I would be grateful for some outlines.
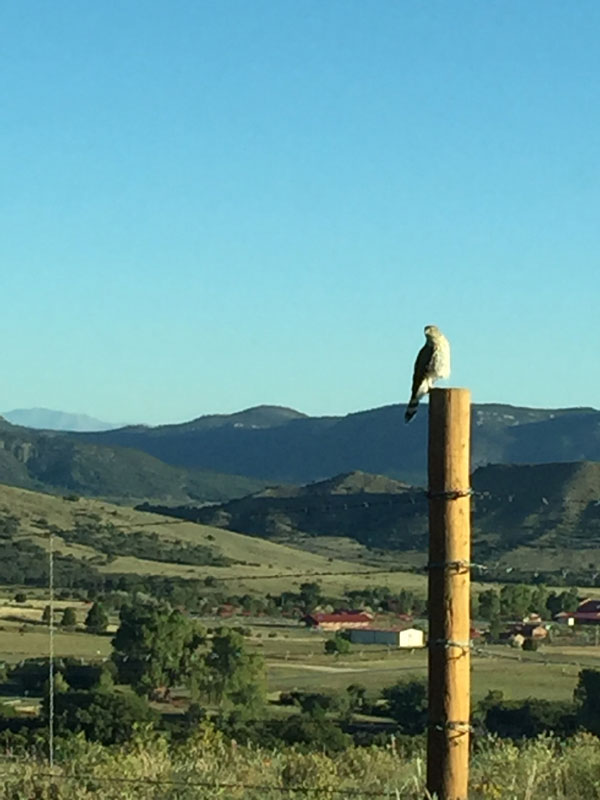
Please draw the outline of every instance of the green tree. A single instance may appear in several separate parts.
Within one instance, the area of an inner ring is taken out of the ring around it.
[[[500,641],[500,635],[503,631],[503,627],[501,622],[498,616],[496,616],[491,619],[488,631],[488,635],[487,639],[488,643],[496,643]]]
[[[13,666],[9,671],[9,679],[13,682],[17,683],[22,693],[40,694],[47,679],[49,668],[48,663],[48,659],[27,659]]]
[[[577,714],[579,722],[588,730],[597,736],[600,735],[600,670],[588,669],[584,669],[579,672],[578,682],[574,691],[574,700],[577,706]]]
[[[65,736],[72,733],[83,732],[86,738],[106,745],[122,743],[130,738],[136,726],[142,723],[154,724],[156,716],[149,707],[146,700],[131,693],[119,694],[103,691],[63,691],[54,695],[54,716],[56,733]],[[49,705],[47,697],[42,704],[42,714],[47,720]]]
[[[19,603],[25,603],[27,599],[27,597],[25,593],[21,591],[22,592],[17,592],[14,597],[14,602]]]
[[[75,610],[71,607],[66,607],[63,612],[63,615],[60,623],[62,627],[67,627],[74,628],[77,622],[76,614]]]
[[[531,738],[551,732],[562,739],[572,735],[576,730],[577,722],[574,704],[567,701],[552,701],[534,698],[518,701],[502,701],[497,704],[490,705],[485,711],[485,726],[487,730],[499,736],[516,739],[524,738]]]
[[[576,611],[580,603],[577,589],[573,587],[565,591],[560,594],[562,610],[566,612],[572,612]]]
[[[366,687],[360,684],[350,684],[346,689],[349,700],[349,707],[352,712],[356,712],[364,710],[366,705],[366,695],[367,691]]]
[[[478,607],[477,616],[482,619],[487,620],[491,620],[499,615],[500,611],[500,598],[497,591],[493,589],[489,589],[481,592],[478,598]]]
[[[212,640],[210,649],[204,657],[204,670],[197,672],[193,693],[202,695],[226,709],[236,708],[246,714],[253,714],[259,712],[265,702],[266,684],[264,662],[260,655],[247,653],[243,636],[234,630],[223,627],[217,630]]]
[[[295,694],[295,702],[300,706],[302,713],[314,718],[323,719],[327,712],[339,711],[339,701],[337,695],[315,692],[299,692]]]
[[[500,592],[500,612],[503,618],[523,618],[528,612],[531,602],[531,597],[532,593],[531,588],[523,584],[508,584],[503,586]]]
[[[112,662],[87,664],[78,659],[73,658],[65,660],[64,670],[65,678],[70,688],[76,690],[93,690],[101,688],[108,689],[112,687],[116,676],[116,667]]]
[[[300,602],[305,613],[309,613],[322,602],[322,597],[320,584],[316,582],[305,582],[300,585],[300,593],[299,591]]]
[[[549,613],[553,617],[561,611],[561,604],[558,593],[551,591],[547,598],[545,606]]]
[[[574,587],[560,593],[552,592],[548,596],[545,605],[552,616],[564,611],[569,612],[573,612],[578,608],[579,602],[578,592]]]
[[[324,652],[327,654],[345,654],[351,651],[351,645],[349,640],[337,633],[334,638],[326,640],[324,644]]]
[[[113,640],[113,660],[117,667],[120,680],[133,686],[138,693],[149,695],[157,692],[161,686],[163,692],[174,685],[188,683],[194,670],[202,669],[197,647],[204,641],[204,633],[187,616],[166,606],[138,604],[122,607],[120,615],[120,625]]]
[[[90,633],[101,633],[105,631],[108,625],[109,620],[108,616],[101,603],[97,601],[92,606],[85,619],[85,626]]]
[[[396,720],[402,732],[411,735],[415,735],[424,732],[427,722],[427,691],[425,681],[420,679],[413,679],[405,682],[399,682],[392,686],[383,689],[382,696],[387,702],[389,712],[391,717]]]
[[[414,592],[402,588],[399,594],[398,594],[395,606],[398,613],[409,614],[414,612],[417,601]]]
[[[540,614],[538,615],[543,616],[545,610],[548,597],[548,591],[545,586],[539,585],[532,590],[529,609],[530,612]]]
[[[69,685],[61,671],[56,671],[53,675],[53,683],[54,695],[60,694],[69,691]],[[50,683],[48,678],[44,682],[42,689],[43,696],[47,699],[49,692]]]
[[[49,625],[51,621],[51,610],[49,605],[46,605],[44,608],[41,619],[44,624]]]

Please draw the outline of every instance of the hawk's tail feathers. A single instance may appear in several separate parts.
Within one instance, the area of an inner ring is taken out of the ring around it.
[[[405,415],[405,423],[408,423],[413,418],[417,411],[419,402],[419,397],[413,397],[409,402],[406,408]]]

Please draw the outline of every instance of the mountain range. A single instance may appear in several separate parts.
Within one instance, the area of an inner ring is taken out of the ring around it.
[[[105,422],[84,414],[79,414],[42,408],[31,408],[27,409],[16,409],[2,413],[3,418],[13,424],[41,430],[76,431],[82,432],[89,431],[102,431],[120,427],[120,425]]]
[[[41,431],[0,421],[0,482],[40,490],[104,497],[132,504],[143,500],[172,504],[220,502],[255,492],[268,484],[305,484],[356,471],[379,475],[414,486],[426,484],[427,407],[407,426],[403,420],[404,407],[397,404],[337,417],[311,417],[289,408],[261,406],[231,414],[203,416],[186,423],[152,427],[139,425],[101,432],[77,432]],[[533,464],[600,461],[600,412],[589,408],[535,409],[493,404],[475,405],[472,410],[472,469],[489,464]]]
[[[310,417],[292,409],[270,406],[260,406],[233,414],[203,416],[186,423],[153,427],[131,426],[105,432],[72,434],[80,440],[105,445],[127,447],[143,451],[171,465],[247,476],[263,481],[301,484],[356,470],[385,475],[414,484],[424,484],[426,479],[427,407],[422,408],[411,424],[404,425],[404,405],[391,405],[341,416]],[[535,409],[496,404],[475,404],[472,408],[472,468],[492,463],[532,464],[600,459],[600,411],[591,408]]]
[[[404,406],[389,406],[339,417],[311,417],[289,408],[262,406],[232,414],[203,416],[182,425],[133,426],[102,432],[84,433],[35,430],[0,419],[0,483],[57,494],[103,498],[189,518],[194,521],[303,548],[331,558],[362,559],[364,564],[393,559],[400,569],[423,564],[427,538],[427,502],[424,494],[427,421],[426,407],[409,426],[403,423]],[[501,405],[474,405],[472,410],[473,522],[475,559],[516,569],[558,571],[600,568],[600,412],[593,409],[532,409]]]
[[[37,431],[24,427],[12,425],[0,417],[0,483],[24,488],[53,493],[68,493],[107,498],[131,504],[153,498],[157,501],[171,503],[215,501],[248,494],[262,487],[265,483],[249,478],[172,466],[142,451],[81,441],[64,433]]]

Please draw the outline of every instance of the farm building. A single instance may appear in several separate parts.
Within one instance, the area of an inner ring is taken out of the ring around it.
[[[366,612],[338,612],[330,614],[318,613],[309,614],[302,619],[308,627],[314,628],[325,631],[335,631],[347,629],[366,628],[372,621],[373,615]]]
[[[511,630],[511,634],[520,634],[526,638],[530,638],[538,640],[542,640],[548,636],[548,631],[545,625],[534,622],[532,623],[520,623],[513,626]]]
[[[401,629],[375,629],[371,628],[351,630],[349,636],[351,642],[359,644],[383,644],[401,648],[412,648],[423,647],[425,637],[423,631],[413,627]]]
[[[580,603],[576,611],[572,612],[561,612],[556,615],[555,619],[560,622],[563,622],[571,626],[576,623],[581,624],[600,624],[600,600],[589,598]]]

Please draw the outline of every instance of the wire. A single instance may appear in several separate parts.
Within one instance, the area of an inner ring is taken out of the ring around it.
[[[496,658],[514,661],[518,661],[524,663],[533,663],[542,664],[545,666],[557,665],[555,666],[572,666],[580,668],[582,663],[575,661],[567,661],[531,656],[523,656],[518,654],[512,655],[509,653],[499,653],[497,652],[491,653],[480,647],[474,647],[471,652],[486,658]]]
[[[51,780],[60,780],[80,782],[87,781],[95,781],[101,783],[129,784],[155,786],[173,786],[185,788],[236,789],[245,789],[265,791],[292,792],[307,794],[335,794],[347,797],[398,797],[397,790],[389,791],[381,791],[299,786],[279,786],[275,785],[200,781],[157,780],[145,778],[137,778],[99,777],[92,775],[59,775],[48,772],[41,772],[33,776],[33,779],[39,778]],[[7,777],[15,774],[10,772],[0,772],[0,776]]]
[[[223,577],[213,576],[220,582],[256,580],[261,580],[269,578],[275,579],[286,578],[307,578],[345,576],[351,576],[358,577],[382,574],[393,574],[398,573],[405,574],[407,571],[400,568],[392,569],[361,570],[350,571],[328,572],[289,573],[254,575],[227,576]]]
[[[373,499],[350,502],[343,499],[345,495],[331,495],[337,499],[324,504],[318,503],[302,502],[303,498],[293,497],[251,497],[232,500],[225,503],[202,507],[184,506],[180,508],[201,511],[205,508],[221,508],[225,506],[234,506],[244,503],[268,503],[270,507],[254,512],[239,509],[244,519],[264,518],[265,514],[283,511],[289,514],[310,514],[314,512],[335,514],[360,508],[365,509],[385,507],[393,507],[401,505],[413,506],[420,502],[424,504],[432,496],[425,490],[407,490],[407,492],[379,499],[376,493],[363,493]],[[117,524],[109,523],[112,529],[124,529],[144,527],[161,527],[167,525],[196,524],[211,528],[210,521],[205,522],[197,518],[180,518],[173,520],[157,522],[136,522]],[[584,500],[573,500],[565,497],[555,502],[541,495],[538,500],[540,506],[548,511],[575,505],[598,507],[600,514],[600,498]],[[460,497],[471,495],[476,499],[488,501],[495,505],[504,502],[511,504],[520,497],[515,494],[501,495],[470,489],[460,493]],[[166,516],[167,507],[151,506],[147,508],[136,507],[137,512]],[[447,497],[451,500],[456,491],[435,493],[435,497]],[[292,505],[293,501],[298,501],[298,506]]]

